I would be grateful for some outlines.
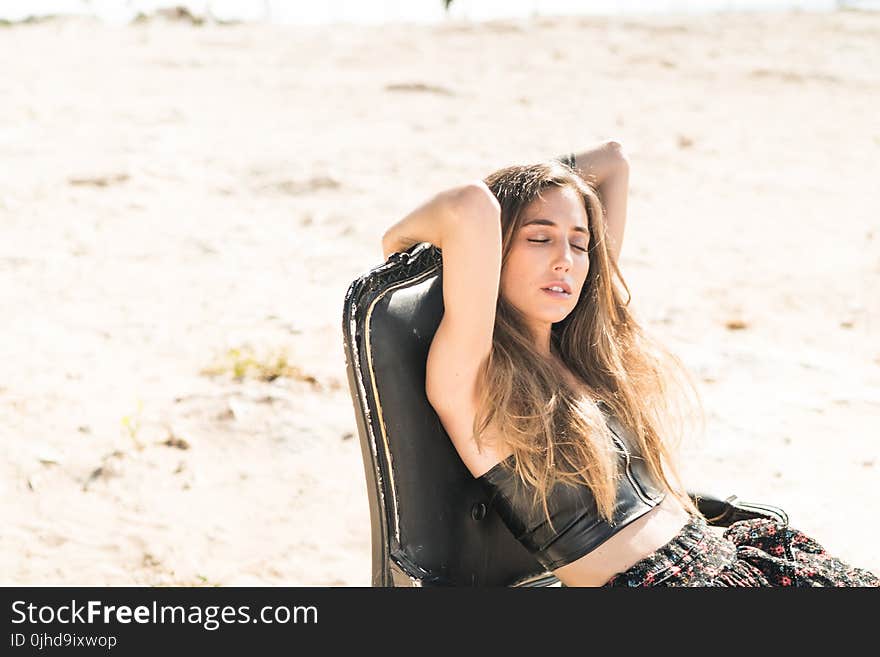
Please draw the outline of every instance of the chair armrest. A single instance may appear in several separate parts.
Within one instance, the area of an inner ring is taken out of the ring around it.
[[[419,587],[423,588],[434,587],[447,587],[456,586],[456,584],[442,577],[430,573],[411,561],[408,557],[400,553],[391,554],[390,563],[390,568],[393,587]],[[515,587],[556,587],[563,585],[551,572],[537,572],[510,583],[508,586]]]
[[[767,504],[742,501],[734,494],[723,500],[714,496],[690,490],[688,494],[711,526],[727,527],[738,521],[756,518],[764,518],[783,523],[785,525],[789,525],[789,518],[786,512],[779,507]]]

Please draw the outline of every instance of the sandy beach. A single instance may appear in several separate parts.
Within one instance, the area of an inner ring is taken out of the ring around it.
[[[369,586],[370,530],[364,474],[342,349],[342,301],[350,281],[382,261],[380,238],[386,228],[436,191],[483,177],[500,166],[547,158],[614,137],[629,155],[631,192],[621,263],[636,314],[694,373],[706,412],[706,432],[685,444],[681,468],[688,487],[774,504],[834,555],[880,574],[880,223],[877,178],[880,155],[880,14],[853,11],[828,14],[736,14],[690,17],[565,18],[413,27],[212,25],[157,19],[117,28],[78,18],[0,27],[0,59],[8,63],[0,87],[0,229],[0,361],[0,516],[0,585],[209,585]]]

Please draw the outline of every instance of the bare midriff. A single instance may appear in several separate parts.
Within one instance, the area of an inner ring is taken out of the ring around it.
[[[573,562],[553,571],[554,575],[564,584],[571,587],[596,587],[601,586],[617,573],[623,572],[673,539],[689,520],[689,515],[680,502],[674,495],[668,492],[663,501],[644,515],[628,524],[606,541],[589,553]]]

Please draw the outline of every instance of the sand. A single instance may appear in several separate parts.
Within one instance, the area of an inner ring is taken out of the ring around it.
[[[615,137],[631,158],[631,198],[621,263],[638,317],[693,371],[707,412],[707,432],[685,444],[682,469],[689,486],[782,506],[797,526],[842,558],[880,573],[877,485],[880,481],[880,237],[878,204],[880,14],[844,13],[680,17],[577,18],[387,27],[198,26],[158,19],[121,28],[73,18],[0,28],[0,59],[5,62],[0,109],[0,223],[0,302],[5,320],[0,331],[0,501],[0,582],[4,585],[370,585],[370,527],[363,468],[342,350],[342,300],[350,281],[382,261],[380,239],[385,228],[436,191],[479,178],[504,165],[541,159]]]

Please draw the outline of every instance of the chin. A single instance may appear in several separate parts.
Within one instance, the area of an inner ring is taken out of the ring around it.
[[[563,320],[571,314],[571,310],[558,310],[555,312],[533,313],[528,316],[534,320],[544,323],[554,324]]]
[[[548,321],[557,322],[569,316],[574,310],[576,303],[571,303],[571,306],[557,306],[546,310],[545,315]]]
[[[570,307],[563,307],[559,305],[552,306],[542,305],[530,306],[512,303],[529,321],[552,324],[560,322],[570,315],[574,309],[574,304]]]

